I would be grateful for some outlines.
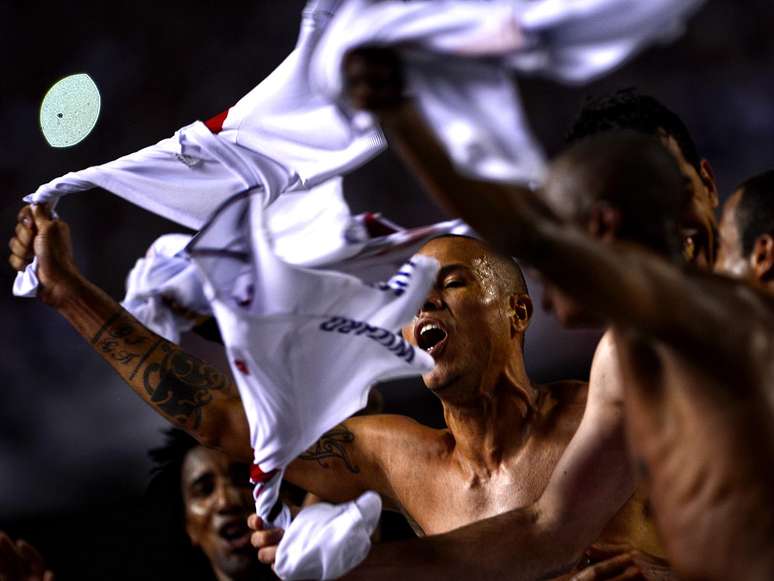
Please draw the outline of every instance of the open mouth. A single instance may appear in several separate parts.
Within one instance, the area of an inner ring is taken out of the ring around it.
[[[251,532],[244,521],[236,520],[225,524],[218,528],[218,535],[228,544],[230,548],[234,550],[249,547]]]
[[[433,356],[439,355],[441,351],[447,343],[448,334],[441,324],[435,321],[431,321],[425,320],[418,323],[415,327],[415,338],[418,347]]]

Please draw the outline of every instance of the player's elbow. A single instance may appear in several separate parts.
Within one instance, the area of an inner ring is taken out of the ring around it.
[[[251,462],[253,458],[249,437],[249,427],[240,400],[224,402],[217,410],[212,410],[210,415],[192,434],[202,446],[219,450],[235,460]]]

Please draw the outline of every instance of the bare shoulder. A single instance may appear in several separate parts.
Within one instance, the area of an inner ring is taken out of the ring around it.
[[[382,454],[391,450],[397,450],[402,454],[425,454],[435,452],[440,447],[445,446],[446,438],[446,430],[440,430],[428,427],[407,416],[388,414],[352,417],[345,422],[346,427]]]
[[[541,388],[549,391],[551,395],[560,405],[567,406],[578,406],[585,407],[588,393],[588,382],[579,380],[561,380],[545,384]]]
[[[417,480],[421,481],[428,476],[428,471],[435,470],[443,459],[449,454],[451,447],[447,430],[433,429],[405,416],[384,414],[351,418],[344,423],[361,439],[360,452],[368,455],[368,460],[374,465],[379,467],[385,478],[384,488],[389,498],[400,499],[406,491],[417,485]]]

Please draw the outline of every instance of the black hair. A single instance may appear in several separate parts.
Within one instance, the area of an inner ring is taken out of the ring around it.
[[[149,456],[153,463],[150,480],[145,498],[151,517],[159,525],[156,533],[158,549],[147,556],[158,573],[158,578],[184,578],[196,581],[213,580],[214,576],[209,561],[204,553],[192,545],[185,529],[185,503],[182,490],[182,470],[187,454],[200,445],[194,438],[182,430],[175,428],[170,428],[164,432],[165,441],[162,445],[149,451]]]
[[[766,234],[774,235],[774,170],[770,170],[750,178],[741,184],[738,189],[743,191],[735,212],[735,219],[742,247],[742,252],[746,256],[753,252],[755,242],[759,236]]]
[[[687,183],[674,158],[658,139],[629,131],[610,131],[578,142],[561,155],[556,162],[548,185],[575,220],[585,222],[591,218],[591,212],[598,202],[604,202],[619,212],[620,220],[618,238],[644,245],[653,251],[673,259],[681,254],[682,240],[678,225],[691,199]]]
[[[182,468],[186,457],[189,452],[200,445],[197,440],[184,431],[176,428],[171,428],[164,431],[164,442],[161,446],[149,450],[148,454],[153,463],[151,470],[151,477],[147,491],[148,497],[154,500],[158,498],[166,504],[172,505],[179,516],[178,522],[184,522],[185,507],[182,492]],[[174,504],[169,499],[175,499]]]
[[[627,88],[606,96],[589,99],[584,105],[566,137],[567,143],[573,143],[594,135],[611,130],[630,130],[653,137],[670,136],[676,141],[684,157],[696,170],[701,176],[701,159],[694,141],[687,127],[680,117],[652,96],[640,94],[635,88]]]

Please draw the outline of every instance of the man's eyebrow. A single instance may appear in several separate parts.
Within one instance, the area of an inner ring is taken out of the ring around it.
[[[460,263],[454,263],[443,266],[439,271],[438,277],[443,278],[452,273],[458,271],[470,272],[471,270],[468,266]]]
[[[206,470],[192,477],[186,486],[191,487],[207,479],[212,477],[213,475],[212,471]]]

